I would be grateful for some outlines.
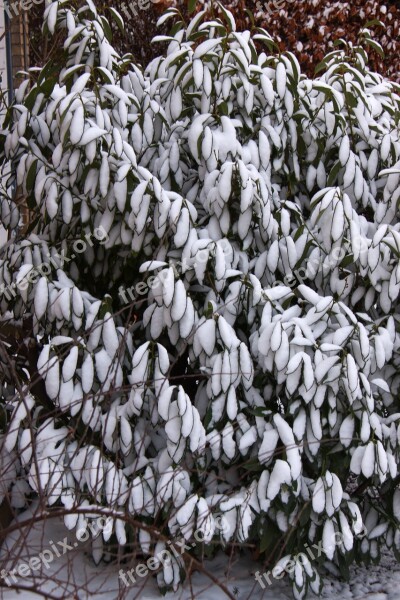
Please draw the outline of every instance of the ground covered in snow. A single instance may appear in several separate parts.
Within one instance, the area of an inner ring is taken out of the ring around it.
[[[15,585],[24,591],[8,588],[5,582],[1,580],[0,598],[6,600],[36,600],[41,597],[48,598],[83,600],[87,598],[95,600],[155,600],[162,597],[158,591],[155,578],[138,580],[139,585],[125,586],[118,578],[118,569],[113,565],[95,565],[88,552],[89,548],[82,543],[78,543],[73,533],[66,530],[61,520],[52,519],[38,522],[28,528],[19,528],[9,535],[0,552],[0,569],[8,570],[39,556],[46,548],[61,547],[60,543],[68,536],[68,544],[76,548],[67,552],[60,551],[62,556],[49,559],[46,568],[43,563],[35,576],[31,573],[25,578],[19,577]],[[322,598],[326,600],[398,600],[400,593],[400,567],[390,555],[384,555],[380,566],[361,567],[351,568],[351,581],[345,584],[332,576],[325,578]],[[254,572],[264,568],[259,564],[241,556],[231,559],[221,553],[214,560],[206,562],[207,570],[223,584],[237,600],[290,600],[292,596],[289,582],[275,580],[263,590],[254,579]],[[177,598],[181,600],[221,600],[229,596],[220,589],[203,573],[194,573],[190,581],[176,593],[166,594],[166,600]],[[19,519],[25,521],[32,513],[22,514]],[[8,580],[13,583],[11,576]]]

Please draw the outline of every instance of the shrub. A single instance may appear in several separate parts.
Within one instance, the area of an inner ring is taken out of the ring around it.
[[[35,493],[51,507],[65,506],[67,528],[86,528],[90,517],[76,512],[107,508],[113,519],[112,532],[102,534],[105,547],[114,540],[128,551],[137,542],[144,554],[159,552],[170,538],[191,541],[200,529],[205,540],[192,551],[197,557],[228,545],[252,544],[272,565],[322,541],[323,556],[297,565],[291,576],[296,599],[320,588],[319,572],[326,559],[345,575],[351,561],[378,561],[382,545],[400,551],[398,471],[399,451],[399,340],[400,236],[398,219],[400,191],[399,86],[368,70],[364,46],[345,44],[324,58],[324,72],[312,81],[302,74],[293,53],[279,53],[265,29],[236,33],[232,14],[205,23],[200,12],[185,29],[177,9],[169,9],[160,20],[175,19],[172,34],[155,40],[168,43],[167,55],[154,59],[143,72],[128,55],[120,57],[111,45],[110,25],[89,0],[81,9],[63,0],[46,8],[45,25],[50,33],[66,29],[65,62],[34,70],[18,90],[1,134],[2,169],[10,169],[2,199],[2,220],[11,232],[18,222],[14,191],[21,188],[33,215],[28,231],[11,236],[1,260],[3,346],[9,344],[1,381],[8,426],[3,437],[3,450],[13,457],[16,480],[8,487],[12,502],[19,508]],[[175,559],[157,574],[160,587],[175,589],[183,575],[181,560]],[[10,326],[21,335],[22,343],[6,332]],[[265,52],[257,53],[255,41],[265,45]],[[103,555],[97,539],[96,560]],[[366,29],[362,43],[372,42]],[[222,515],[226,526],[216,527]]]

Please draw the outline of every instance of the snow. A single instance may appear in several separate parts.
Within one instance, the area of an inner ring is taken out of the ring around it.
[[[312,507],[314,511],[318,514],[322,513],[325,508],[325,489],[322,477],[320,477],[315,484],[312,501]]]
[[[348,447],[352,441],[354,432],[355,424],[353,415],[348,415],[343,421],[340,427],[339,434],[340,440],[344,447]]]
[[[277,459],[274,465],[274,467],[269,480],[267,490],[267,495],[268,499],[273,500],[278,494],[282,485],[285,484],[290,484],[291,480],[291,471],[288,463],[280,459]]]
[[[189,436],[191,433],[193,429],[194,423],[193,408],[188,399],[187,398],[186,409],[185,413],[182,416],[182,434],[185,438]]]
[[[268,462],[272,457],[278,442],[279,437],[278,432],[274,429],[266,429],[263,439],[262,443],[259,449],[258,456],[260,463]]]
[[[11,452],[11,451],[15,446],[17,441],[19,428],[21,423],[27,415],[27,411],[29,411],[34,405],[34,398],[29,394],[25,397],[24,402],[19,402],[14,410],[7,434],[5,442],[5,448],[7,452]],[[31,450],[27,449],[27,453]]]
[[[73,346],[70,352],[64,362],[62,368],[62,374],[64,382],[70,381],[73,377],[75,373],[77,364],[78,356],[79,353],[78,346]]]
[[[257,439],[257,432],[255,427],[253,426],[242,436],[239,443],[239,448],[241,452],[245,451],[253,445]]]
[[[186,311],[187,301],[185,286],[181,280],[178,280],[175,285],[175,289],[171,312],[171,316],[174,321],[180,321],[183,317]]]
[[[77,144],[82,137],[84,129],[84,109],[81,103],[76,109],[70,125],[70,140],[72,144]]]
[[[361,470],[364,476],[367,478],[371,477],[374,472],[375,464],[375,447],[374,442],[370,441],[367,446],[364,453],[361,464]]]
[[[171,403],[170,411],[171,415],[168,421],[165,426],[165,431],[167,435],[169,440],[175,444],[178,444],[181,436],[181,424],[181,420],[177,414],[177,406],[176,402]]]
[[[333,484],[331,490],[332,499],[332,503],[335,509],[339,508],[341,504],[343,496],[343,492],[340,480],[339,479],[336,474],[332,474],[333,482]]]
[[[60,374],[59,361],[56,356],[51,358],[48,364],[49,364],[45,377],[45,383],[46,391],[50,399],[55,399],[57,396],[59,391],[60,383]]]
[[[327,519],[324,525],[322,538],[323,546],[323,550],[326,555],[330,560],[333,558],[335,551],[335,544],[331,541],[335,539],[335,530],[333,522],[331,519]]]
[[[104,344],[106,350],[111,359],[113,358],[117,352],[119,347],[119,343],[118,336],[115,325],[113,317],[110,313],[106,313],[104,320],[102,331],[102,337]]]
[[[234,330],[231,326],[226,320],[223,316],[219,316],[218,321],[218,327],[221,338],[225,346],[230,349],[238,347],[240,343],[236,335]]]
[[[83,134],[78,143],[78,145],[83,146],[90,144],[93,141],[107,133],[106,130],[97,127],[93,127],[91,128],[86,130]]]
[[[253,365],[250,354],[246,345],[242,342],[240,345],[240,368],[242,376],[243,384],[245,388],[251,383],[253,375]]]
[[[287,82],[286,77],[286,70],[284,64],[281,62],[279,62],[276,69],[276,83],[278,95],[282,98],[284,97],[286,89]]]
[[[85,393],[89,393],[91,389],[93,384],[94,374],[94,367],[92,358],[90,354],[87,354],[82,364],[82,370],[81,374],[82,388]]]
[[[216,339],[216,323],[213,318],[206,320],[200,325],[196,331],[196,336],[201,346],[206,353],[206,354],[211,355],[214,351]]]
[[[383,215],[398,181],[395,173],[384,182],[375,180],[378,163],[387,166],[390,152],[398,153],[399,143],[394,128],[381,140],[391,123],[376,94],[368,93],[373,111],[382,116],[380,127],[361,105],[354,108],[356,138],[344,136],[347,127],[333,136],[337,114],[329,97],[343,103],[341,93],[327,84],[301,79],[296,106],[312,109],[316,122],[305,117],[303,133],[293,119],[292,77],[295,65],[281,54],[276,65],[254,70],[254,78],[246,77],[249,47],[247,34],[240,34],[229,53],[215,38],[186,50],[178,32],[165,62],[160,63],[154,87],[172,78],[179,52],[197,56],[214,51],[243,64],[239,89],[230,74],[211,70],[212,55],[203,64],[195,58],[194,79],[202,89],[195,110],[205,113],[171,128],[171,136],[161,137],[159,113],[179,119],[188,99],[175,84],[172,91],[148,92],[133,68],[122,80],[124,91],[114,85],[99,86],[100,99],[113,101],[113,114],[97,105],[95,122],[87,116],[94,114],[91,91],[64,100],[66,114],[61,126],[52,133],[58,145],[53,162],[68,161],[77,212],[84,223],[100,224],[110,233],[106,248],[122,245],[121,251],[147,260],[139,270],[161,269],[159,289],[150,291],[144,334],[140,321],[128,332],[112,311],[97,321],[101,303],[73,286],[79,285],[78,266],[65,284],[61,273],[35,301],[38,317],[46,315],[60,333],[72,333],[64,326],[75,313],[73,338],[51,338],[38,360],[50,399],[58,400],[60,409],[77,417],[85,393],[97,392],[84,400],[82,421],[101,437],[107,453],[92,446],[73,471],[83,493],[89,492],[99,501],[124,504],[125,482],[113,463],[128,477],[146,465],[169,492],[156,497],[140,475],[129,507],[147,517],[165,509],[164,503],[179,497],[181,507],[198,480],[179,486],[167,470],[189,454],[191,468],[199,468],[201,488],[217,496],[233,489],[235,498],[230,508],[231,538],[243,543],[259,505],[268,512],[272,501],[288,503],[292,494],[307,503],[316,478],[324,492],[314,491],[314,511],[332,517],[346,501],[338,478],[324,469],[335,468],[328,463],[311,474],[306,463],[319,453],[319,441],[330,431],[351,463],[352,472],[386,480],[388,468],[394,478],[397,469],[390,445],[397,432],[389,432],[381,406],[388,407],[396,386],[389,362],[398,348],[395,323],[386,319],[396,301],[398,272],[387,268],[393,264],[391,243],[400,249],[400,234],[392,228],[390,213]],[[44,443],[42,430],[38,436],[39,474],[32,465],[29,478],[36,490],[39,481],[50,490],[50,505],[60,496],[58,465],[67,464],[63,445],[71,442],[71,434],[62,433],[59,446]],[[178,401],[168,387],[169,355],[172,365],[176,353],[186,352],[199,377],[196,396],[179,389]],[[368,249],[354,251],[354,263],[343,279],[339,258],[331,269],[327,259],[321,273],[311,272],[311,264],[332,256],[350,236],[353,247],[360,236]],[[47,198],[49,216],[58,214],[61,181],[44,168],[39,171],[36,186],[38,203]],[[284,184],[293,167],[293,184],[305,175],[294,150],[299,134],[306,146],[305,164],[314,163],[306,175],[309,194],[297,199],[296,186]],[[232,462],[241,460],[239,452],[263,463],[248,489],[243,489]],[[279,284],[279,278],[297,266],[308,262],[308,274],[296,290]],[[209,97],[214,86],[218,96],[221,88],[230,114],[214,122]],[[356,209],[368,207],[382,191],[384,201],[375,213],[387,228],[380,230]],[[243,125],[253,125],[251,111],[260,104],[264,116],[255,120],[259,137],[243,142]],[[269,516],[283,532],[292,525],[294,516],[272,506]],[[96,156],[102,163],[90,169],[83,188],[86,201],[77,195],[80,164],[93,164]],[[203,459],[210,412],[214,430],[207,435],[217,467]],[[99,42],[101,64],[110,66],[113,56],[103,37]],[[383,308],[384,317],[375,323],[356,311],[361,300],[365,314]],[[116,268],[101,271],[112,283],[123,274],[116,254]],[[37,117],[31,119],[39,140],[51,134]],[[96,278],[103,266],[89,249],[86,256]],[[124,545],[128,531],[121,520],[114,525],[117,539]],[[138,105],[127,111],[131,98],[129,80],[136,81]],[[329,557],[332,521],[325,521],[324,546]],[[64,223],[72,222],[72,196],[65,198]],[[68,131],[75,151],[60,157]],[[24,263],[41,264],[40,252],[34,262],[29,247],[23,254]],[[135,149],[140,166],[133,169],[136,190],[126,177],[135,161]],[[318,119],[327,150],[315,143]],[[86,74],[75,83],[72,93],[78,94],[88,80]],[[127,334],[132,337],[128,355],[118,341]],[[312,213],[302,225],[301,207],[303,200]],[[368,288],[355,288],[354,275],[359,272]],[[123,384],[126,391],[131,386],[129,401],[114,392]],[[22,152],[21,181],[31,159]],[[221,233],[229,238],[230,257],[222,249]],[[338,153],[342,168],[337,175],[331,170]],[[7,449],[12,451],[18,436],[10,434]],[[372,182],[363,177],[366,166],[374,173]],[[169,581],[175,575],[175,564],[163,577]],[[102,547],[97,540],[94,557],[98,562]],[[352,418],[341,423],[350,411],[347,402],[355,409]],[[241,107],[232,120],[232,101]],[[358,129],[372,141],[358,141]],[[302,582],[303,570],[298,567],[295,579]],[[194,525],[190,514],[184,533]],[[153,502],[153,509],[144,514],[146,503]],[[169,527],[177,527],[173,510]],[[170,337],[165,347],[153,344]],[[58,346],[68,344],[68,357]],[[15,147],[14,133],[6,141]],[[256,78],[262,70],[261,91]],[[312,196],[314,185],[324,188]],[[127,132],[126,119],[135,126]],[[80,331],[85,316],[87,331]],[[82,515],[78,524],[89,524]],[[138,113],[142,96],[146,103]]]
[[[41,277],[38,282],[36,287],[34,300],[34,304],[35,314],[38,320],[43,316],[47,308],[48,300],[48,286],[46,277]]]
[[[108,600],[112,598],[123,597],[127,600],[157,600],[161,598],[153,578],[143,579],[137,578],[137,584],[126,587],[118,579],[118,569],[103,564],[98,567],[79,550],[57,559],[43,572],[47,579],[41,588],[59,598],[73,597],[74,580],[78,590],[88,589],[90,594],[86,595],[81,592],[79,597],[94,600]],[[368,568],[351,568],[350,584],[340,583],[336,577],[324,577],[322,596],[324,600],[371,600],[397,600],[400,581],[400,571],[395,561],[385,553],[381,568],[371,564]],[[210,573],[225,585],[233,597],[241,599],[268,600],[291,600],[291,590],[285,577],[279,581],[270,576],[271,586],[265,584],[264,591],[254,578],[254,572],[259,570],[262,575],[264,571],[262,564],[258,564],[246,557],[238,556],[231,560],[220,552],[212,561],[206,561],[206,567]],[[175,593],[170,593],[165,596],[166,600],[190,600],[194,598],[198,600],[224,600],[228,597],[204,574],[194,573],[191,578],[191,589],[189,583]],[[65,531],[60,523],[48,520],[42,528],[40,523],[30,538],[30,546],[25,547],[19,561],[26,560],[27,556],[36,556],[42,547],[42,539],[54,540],[63,540]],[[3,589],[3,600],[17,600],[22,596],[11,590]],[[37,600],[38,594],[23,592],[24,600]],[[35,575],[37,585],[41,580],[40,575]],[[68,561],[72,562],[70,574],[68,572]],[[120,565],[126,571],[130,566]],[[22,585],[29,583],[19,579]],[[88,548],[80,542],[79,547]],[[83,585],[87,579],[89,584]],[[308,598],[315,597],[309,594]],[[29,578],[30,584],[33,578]]]
[[[96,353],[95,358],[96,372],[98,377],[101,382],[105,382],[109,374],[110,369],[112,362],[110,357],[106,350],[103,349]]]
[[[233,433],[234,433],[232,425],[229,423],[227,423],[224,428],[222,432],[222,447],[224,452],[228,458],[232,459],[235,455],[236,447],[235,443],[233,439]]]

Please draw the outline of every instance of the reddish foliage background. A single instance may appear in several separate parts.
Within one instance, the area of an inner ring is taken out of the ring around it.
[[[264,27],[278,43],[280,50],[290,50],[296,55],[304,72],[312,78],[317,65],[327,53],[334,49],[334,40],[341,38],[353,43],[357,43],[359,31],[371,20],[380,20],[384,26],[374,25],[370,28],[372,38],[381,44],[386,55],[382,59],[377,52],[369,50],[371,68],[393,80],[400,81],[400,0],[353,0],[349,1],[329,0],[255,0],[235,0],[229,1],[224,0],[220,2],[234,14],[239,30],[251,28],[251,18],[249,12],[253,15],[255,25]],[[196,2],[196,10],[210,5],[210,2]]]
[[[281,49],[291,50],[295,53],[306,73],[312,77],[316,66],[333,47],[334,40],[342,37],[356,44],[359,31],[370,21],[376,19],[382,21],[384,27],[376,26],[371,27],[371,33],[374,39],[382,45],[386,56],[383,60],[376,52],[369,52],[371,68],[394,80],[400,81],[400,2],[395,0],[380,1],[374,0],[352,0],[348,2],[329,0],[296,0],[296,3],[286,1],[279,3],[282,8],[274,10],[265,18],[260,19],[262,24],[278,42]]]
[[[234,13],[239,30],[250,28],[253,18],[255,25],[265,27],[276,40],[281,50],[291,50],[297,56],[304,72],[313,77],[315,67],[332,48],[334,40],[342,37],[356,44],[359,31],[369,21],[377,19],[383,22],[383,27],[375,25],[371,28],[372,35],[383,47],[385,54],[384,60],[375,52],[369,50],[371,67],[389,78],[400,81],[400,0],[354,0],[348,1],[328,0],[222,0],[222,4]],[[152,37],[158,33],[156,22],[158,18],[168,6],[175,5],[182,11],[187,21],[187,0],[152,0],[145,11],[138,8],[138,0],[98,0],[96,4],[99,10],[107,15],[107,7],[112,4],[123,16],[126,28],[124,34],[115,29],[114,44],[121,53],[131,52],[137,61],[144,65],[161,51],[160,44],[151,44]],[[40,30],[44,5],[33,5],[29,13],[30,23],[31,65],[43,65],[59,44],[44,44]],[[217,13],[216,3],[209,0],[201,0],[196,2],[195,12],[207,7],[211,15],[213,10]],[[164,26],[163,33],[169,28]]]

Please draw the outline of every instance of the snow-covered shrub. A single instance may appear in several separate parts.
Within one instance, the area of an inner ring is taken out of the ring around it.
[[[400,426],[399,420],[400,158],[398,86],[367,70],[364,47],[345,46],[326,57],[326,71],[313,81],[303,76],[292,53],[277,54],[266,30],[237,33],[230,13],[222,20],[203,22],[202,12],[185,28],[174,8],[160,20],[177,17],[167,50],[142,72],[127,56],[121,57],[112,49],[109,24],[88,0],[82,9],[62,0],[47,7],[44,24],[50,32],[65,29],[65,64],[34,70],[19,89],[1,135],[1,161],[10,170],[0,210],[11,236],[0,262],[2,322],[20,332],[23,344],[7,337],[14,363],[1,373],[9,424],[3,447],[15,456],[19,504],[27,484],[51,506],[65,505],[67,528],[83,528],[86,518],[73,512],[76,507],[108,507],[114,516],[113,534],[120,545],[140,543],[144,554],[159,551],[164,539],[192,538],[199,529],[211,548],[246,542],[257,546],[272,563],[323,540],[323,557],[293,574],[295,597],[320,588],[318,570],[327,559],[344,573],[351,560],[378,560],[383,543],[400,552],[398,473]],[[27,233],[11,235],[17,224],[14,190],[25,196],[33,217]],[[158,573],[160,586],[176,587],[182,575],[178,562]],[[151,539],[136,528],[139,522],[154,526],[163,537]],[[333,534],[344,533],[343,543],[332,546]],[[228,527],[218,528],[214,519],[223,514]],[[255,40],[265,45],[265,53],[256,53]],[[369,533],[358,538],[364,523]]]

